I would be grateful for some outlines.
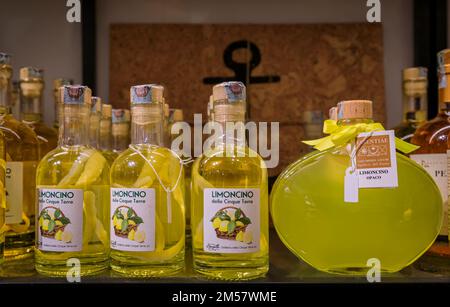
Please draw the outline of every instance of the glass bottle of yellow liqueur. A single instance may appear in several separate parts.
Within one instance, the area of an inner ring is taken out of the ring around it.
[[[109,104],[102,104],[102,113],[100,122],[99,143],[99,148],[102,153],[105,157],[110,166],[118,155],[112,149],[112,106]]]
[[[112,109],[112,148],[114,153],[118,154],[122,153],[124,150],[128,149],[130,142],[130,111],[126,109]]]
[[[42,119],[42,103],[44,84],[42,70],[31,67],[24,67],[20,69],[20,86],[21,116],[22,122],[26,124],[34,130],[38,137],[40,148],[40,156],[41,158],[56,147],[58,137],[56,129],[47,126]]]
[[[168,148],[163,147],[163,87],[155,84],[133,86],[130,90],[131,108],[131,146],[116,158],[111,169],[111,201],[110,214],[111,226],[110,230],[111,238],[111,266],[114,271],[128,276],[143,277],[151,277],[172,275],[184,270],[185,232],[184,180],[182,162],[178,156]]]
[[[410,141],[414,133],[419,126],[427,120],[427,84],[428,86],[427,77],[428,68],[420,67],[412,67],[404,69],[402,74],[403,78],[403,111],[404,117],[401,124],[394,128],[395,134],[398,137],[406,141]]]
[[[58,130],[59,128],[59,124],[62,120],[60,118],[60,114],[61,114],[60,110],[62,103],[60,97],[59,88],[66,85],[72,85],[73,81],[68,79],[60,78],[53,80],[53,84],[54,104],[54,117],[55,115],[53,127],[54,128]]]
[[[274,225],[283,243],[298,257],[317,269],[326,272],[351,275],[366,274],[373,263],[379,263],[381,272],[394,272],[400,270],[413,262],[428,249],[438,235],[442,220],[442,209],[440,192],[433,180],[424,169],[404,155],[396,153],[393,131],[382,131],[382,126],[372,121],[372,102],[365,100],[339,102],[338,106],[336,131],[321,142],[331,144],[290,165],[278,178],[271,193],[271,212]]]
[[[5,224],[6,202],[5,177],[6,173],[6,154],[5,141],[3,133],[0,129],[0,269],[3,262],[4,257],[5,243],[5,236],[7,229],[6,222]]]
[[[94,148],[99,149],[100,128],[100,124],[102,113],[102,100],[100,97],[92,96],[90,104],[89,128],[89,142],[90,146]]]
[[[9,63],[10,59],[9,55],[4,53],[0,53],[0,129],[3,133],[5,137],[6,149],[6,173],[5,184],[7,192],[7,197],[6,226],[7,224],[5,255],[6,260],[20,260],[32,257],[33,253],[34,239],[35,176],[37,163],[39,156],[39,142],[36,133],[28,126],[14,118],[10,113],[10,95],[12,68]]]
[[[444,213],[443,224],[438,238],[435,244],[432,246],[427,254],[450,258],[450,249],[448,237],[449,232],[448,213],[448,155],[448,148],[450,148],[448,144],[448,135],[450,131],[450,82],[447,81],[449,77],[450,67],[450,49],[446,49],[438,53],[438,62],[440,67],[438,71],[439,77],[439,113],[435,118],[422,124],[416,131],[411,139],[411,143],[421,146],[409,156],[418,163],[432,176],[440,190],[442,196]]]
[[[191,226],[193,250],[194,270],[208,277],[229,280],[241,280],[257,278],[265,275],[269,269],[268,239],[268,176],[264,161],[245,144],[245,121],[246,99],[245,86],[240,82],[224,82],[213,87],[213,111],[216,128],[221,127],[223,131],[215,141],[215,146],[211,149],[206,151],[195,160],[192,170],[191,215]]]
[[[36,269],[39,273],[52,276],[65,276],[71,267],[67,261],[71,258],[76,258],[80,263],[80,275],[91,275],[102,271],[108,268],[109,260],[109,217],[108,210],[110,198],[109,189],[109,166],[102,154],[88,145],[89,103],[91,99],[91,92],[88,87],[76,85],[61,87],[62,109],[58,147],[45,156],[40,162],[37,169],[37,194],[38,198],[36,218],[37,222]]]

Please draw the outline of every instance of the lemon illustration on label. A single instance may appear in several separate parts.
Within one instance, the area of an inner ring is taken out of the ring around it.
[[[236,222],[236,227],[244,227],[245,226],[243,222],[239,221]]]
[[[58,230],[55,235],[55,239],[59,241],[63,240],[62,239],[62,236],[63,232],[64,231]]]
[[[72,241],[72,237],[73,237],[71,232],[68,231],[64,231],[66,232],[63,232],[61,236],[61,240],[65,242],[66,243],[68,243]]]
[[[144,242],[145,240],[145,232],[143,231],[137,231],[134,236],[134,240],[140,243]]]
[[[132,229],[128,234],[128,239],[130,240],[134,240],[135,236],[136,233],[134,229]]]
[[[248,244],[252,243],[253,237],[252,232],[245,232],[243,236],[243,242]]]
[[[222,221],[220,222],[219,231],[224,232],[228,231],[228,227],[229,221],[225,220],[226,221]]]
[[[50,220],[46,219],[45,219],[42,224],[42,229],[46,231],[50,230],[49,229],[49,224]]]
[[[213,225],[214,229],[216,229],[220,227],[221,219],[220,221],[220,217],[219,219],[218,217],[213,220]]]
[[[236,240],[242,242],[244,237],[244,233],[245,232],[241,231],[236,235]]]

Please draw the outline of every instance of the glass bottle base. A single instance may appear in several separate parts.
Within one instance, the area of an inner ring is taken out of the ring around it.
[[[33,257],[34,253],[34,240],[35,234],[33,230],[28,232],[18,234],[14,233],[7,233],[5,240],[5,248],[4,253],[5,261],[14,261],[25,260]]]
[[[46,276],[55,277],[65,277],[69,275],[73,276],[69,270],[73,270],[74,266],[68,266],[65,262],[64,265],[60,262],[56,263],[57,264],[46,262],[48,263],[40,262],[36,261],[35,268],[38,273]],[[81,260],[80,268],[79,273],[81,277],[86,276],[96,275],[105,272],[109,267],[109,261],[110,260],[106,259],[101,261],[85,261]]]
[[[171,276],[175,275],[184,271],[184,262],[179,262],[168,264],[167,263],[147,265],[126,263],[111,259],[111,268],[114,272],[124,276],[135,278],[156,277],[162,277]]]
[[[268,260],[251,261],[235,260],[224,259],[219,261],[202,261],[198,260],[194,260],[194,271],[208,278],[223,280],[248,280],[262,278],[266,275],[269,269]]]

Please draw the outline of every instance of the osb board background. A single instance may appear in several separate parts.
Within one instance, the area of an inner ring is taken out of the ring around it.
[[[215,76],[234,78],[235,73],[224,65],[224,50],[232,42],[246,40],[255,44],[260,50],[261,60],[251,73],[251,77],[266,76],[279,76],[280,82],[255,84],[247,84],[248,98],[251,105],[251,118],[255,121],[280,121],[280,166],[269,173],[275,175],[288,164],[298,158],[302,152],[300,142],[303,138],[303,130],[300,124],[303,110],[321,110],[325,113],[340,100],[364,98],[373,100],[375,119],[384,123],[385,117],[383,66],[382,29],[381,24],[359,24],[305,24],[283,25],[195,25],[173,24],[113,24],[110,30],[110,100],[114,107],[129,107],[129,89],[131,85],[147,83],[160,83],[166,87],[166,100],[171,107],[183,108],[186,121],[193,122],[193,113],[202,113],[206,119],[206,105],[213,85],[203,83],[204,78]],[[240,62],[249,61],[249,54],[242,49],[233,53],[233,60]]]

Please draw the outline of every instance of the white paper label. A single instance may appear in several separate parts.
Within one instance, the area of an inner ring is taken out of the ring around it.
[[[82,251],[83,235],[83,189],[52,189],[38,188],[38,204],[39,208],[38,221],[38,249],[45,251],[68,252]]]
[[[6,162],[6,175],[5,179],[6,195],[7,204],[6,217],[6,224],[17,224],[22,222],[23,200],[23,162]]]
[[[204,206],[203,217],[204,251],[212,253],[251,253],[259,251],[260,247],[260,189],[236,189],[220,188],[218,189],[204,189]]]
[[[353,203],[355,203],[359,201],[359,191],[358,176],[356,170],[355,172],[351,172],[352,168],[350,167],[346,169],[346,172],[344,180],[344,202]]]
[[[356,165],[358,176],[358,180],[359,188],[390,188],[398,186],[398,180],[396,154],[395,143],[395,136],[393,130],[388,130],[384,131],[377,131],[369,133],[362,133],[357,136],[356,146],[359,147],[356,157]]]
[[[410,158],[422,166],[427,172],[434,180],[440,191],[443,199],[444,218],[444,222],[439,235],[448,235],[448,201],[447,203],[448,195],[448,178],[447,174],[448,162],[447,154],[443,154],[420,154],[410,155]]]
[[[119,188],[111,188],[111,227],[110,231],[111,245],[111,249],[126,251],[155,251],[155,189]]]

